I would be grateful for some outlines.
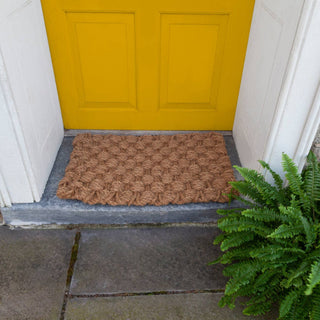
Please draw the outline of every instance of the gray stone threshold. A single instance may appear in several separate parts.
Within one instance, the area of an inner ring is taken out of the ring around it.
[[[11,207],[2,209],[4,224],[15,226],[67,225],[77,224],[98,225],[104,224],[109,225],[145,224],[178,223],[209,223],[216,222],[219,217],[216,212],[219,209],[230,207],[238,207],[242,205],[238,202],[234,201],[230,204],[212,203],[199,203],[180,205],[154,206],[130,206],[88,205],[76,200],[65,200],[59,199],[56,195],[58,184],[64,175],[65,169],[68,163],[70,154],[72,150],[72,141],[75,135],[81,132],[124,134],[171,134],[193,132],[193,131],[119,131],[66,130],[64,139],[59,151],[45,190],[40,202],[24,204],[15,204]],[[223,132],[226,146],[232,165],[240,165],[240,162],[231,132],[227,131]],[[235,172],[237,179],[240,179],[236,172]]]

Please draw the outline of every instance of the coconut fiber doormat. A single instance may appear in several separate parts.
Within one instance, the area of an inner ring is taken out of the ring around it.
[[[89,204],[128,205],[156,205],[179,204],[214,201],[219,202],[227,202],[228,198],[223,194],[231,192],[231,187],[227,182],[235,180],[229,157],[228,157],[223,136],[214,132],[209,133],[195,133],[189,134],[132,136],[80,134],[75,137],[69,163],[66,169],[64,178],[60,181],[57,193],[58,197],[64,199],[77,199]]]

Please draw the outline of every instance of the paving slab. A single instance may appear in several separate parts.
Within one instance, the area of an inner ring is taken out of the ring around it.
[[[257,317],[250,317],[242,315],[242,307],[238,306],[232,310],[225,308],[219,308],[218,302],[221,297],[221,294],[204,293],[199,294],[187,294],[171,295],[149,296],[120,297],[102,298],[87,298],[73,299],[67,304],[66,320],[102,320],[106,319],[121,320],[221,320],[251,320],[255,319],[266,320],[275,320],[277,317],[275,312],[267,316]]]
[[[130,292],[145,292],[185,290],[207,290],[224,288],[226,280],[222,275],[222,265],[208,266],[206,264],[219,256],[219,247],[211,245],[219,230],[215,227],[188,227],[138,228],[82,231],[78,255],[71,286],[71,294],[102,294]]]
[[[75,233],[73,231],[55,230],[9,230],[4,227],[0,227],[0,319],[3,320],[39,320],[44,320],[59,319],[63,301],[67,274],[72,246]]]

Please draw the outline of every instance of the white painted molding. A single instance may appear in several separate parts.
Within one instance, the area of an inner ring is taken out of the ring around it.
[[[235,141],[242,165],[253,169],[262,170],[257,161],[261,159],[267,162],[276,171],[283,175],[281,163],[283,152],[287,153],[298,165],[300,170],[302,169],[314,138],[320,121],[320,95],[319,91],[320,77],[320,0],[256,0],[255,10],[249,40],[247,53],[233,131]]]
[[[12,201],[24,202],[35,198],[32,188],[31,181],[34,181],[30,165],[29,157],[26,152],[25,144],[18,117],[16,112],[15,105],[5,67],[3,60],[2,52],[0,50],[0,87],[1,117],[0,121],[1,127],[0,132],[2,153],[0,159],[0,167],[1,179],[0,188],[3,201],[2,205],[10,206]],[[23,192],[22,194],[16,194],[14,186],[10,187],[10,181],[14,181],[17,185],[17,187],[22,188]]]
[[[6,201],[2,200],[2,205],[8,205],[8,198],[13,203],[40,201],[41,196],[44,190],[50,173],[63,138],[63,125],[49,48],[40,0],[0,0],[0,88],[0,110],[0,139],[2,148],[0,156],[0,170],[4,182],[0,190],[2,197],[7,193]]]
[[[0,173],[0,207],[9,206],[11,206],[12,202],[9,195],[8,191],[6,187],[5,182],[2,175],[1,170]]]
[[[320,104],[319,92],[320,76],[320,0],[309,0],[304,2],[303,8],[295,39],[283,84],[281,90],[274,119],[263,158],[267,162],[274,168],[281,172],[280,164],[281,162],[282,152],[287,153],[298,165],[300,170],[302,170],[307,155],[310,149],[319,124]]]
[[[304,130],[299,143],[293,157],[294,160],[297,164],[300,171],[302,170],[305,164],[306,156],[309,152],[311,148],[317,132],[318,128],[320,124],[320,82],[318,88],[312,107],[309,115],[305,124]]]
[[[14,131],[16,140],[17,141],[21,157],[22,157],[23,163],[27,177],[28,177],[29,184],[33,198],[33,200],[37,201],[41,200],[36,186],[35,179],[27,149],[26,144],[22,130],[22,127],[17,112],[15,103],[7,74],[3,60],[2,53],[0,52],[1,56],[0,61],[1,83],[1,88],[7,103],[6,105]]]

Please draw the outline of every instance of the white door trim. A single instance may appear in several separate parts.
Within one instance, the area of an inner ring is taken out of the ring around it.
[[[301,171],[315,136],[320,120],[320,95],[319,91],[320,77],[320,0],[283,0],[279,1],[271,0],[256,0],[255,14],[249,40],[248,48],[241,86],[233,131],[236,144],[242,165],[253,169],[262,170],[257,161],[261,159],[269,163],[272,168],[283,175],[281,163],[283,152],[287,153],[298,165]],[[268,30],[268,26],[273,33],[265,39],[261,39]],[[272,66],[273,70],[262,68],[266,63]],[[265,19],[269,25],[262,28],[261,23]],[[278,41],[277,47],[274,41]],[[278,62],[272,64],[272,60]]]
[[[286,149],[284,146],[283,150],[290,154],[301,171],[304,165],[306,157],[310,149],[320,122],[320,78],[319,69],[315,68],[313,73],[308,72],[308,76],[310,84],[315,81],[319,84],[313,94],[314,96],[301,99],[301,108],[305,109],[303,114],[296,112],[297,106],[290,101],[297,85],[302,86],[303,76],[301,69],[308,70],[309,62],[314,60],[309,56],[315,56],[320,57],[320,43],[315,43],[309,48],[306,56],[304,53],[307,47],[315,40],[313,36],[314,28],[320,26],[320,12],[319,0],[307,0],[304,4],[287,68],[285,79],[282,86],[274,118],[273,124],[264,153],[263,158],[266,162],[271,163],[278,161],[281,150],[278,141],[281,132],[286,130],[305,119],[304,123],[301,124],[301,131],[300,138],[295,141],[296,146]],[[312,104],[308,103],[311,98]],[[313,47],[313,52],[310,51]]]
[[[40,0],[1,0],[0,5],[0,143],[1,147],[0,160],[0,206],[9,206],[13,203],[26,203],[40,200],[63,137],[63,125],[45,27]]]
[[[303,133],[301,137],[295,153],[293,157],[294,161],[298,164],[299,170],[303,169],[305,162],[305,157],[309,152],[316,135],[318,128],[320,124],[320,82],[319,84],[316,95],[313,103],[310,109],[309,115],[305,124]]]
[[[0,50],[0,89],[3,95],[4,99],[4,108],[6,108],[8,117],[3,117],[3,120],[10,122],[13,130],[10,134],[13,134],[17,144],[16,152],[18,157],[22,159],[19,167],[17,169],[17,174],[21,174],[20,170],[24,170],[26,177],[27,177],[26,188],[29,186],[33,201],[40,201],[40,196],[36,186],[34,175],[27,150],[21,125],[17,112],[15,103],[4,63],[2,53]],[[11,205],[9,201],[10,197],[6,187],[5,191],[1,189],[4,199],[6,206]],[[3,174],[1,174],[1,180],[3,180],[4,187],[10,185],[10,177],[8,182],[3,178]]]

